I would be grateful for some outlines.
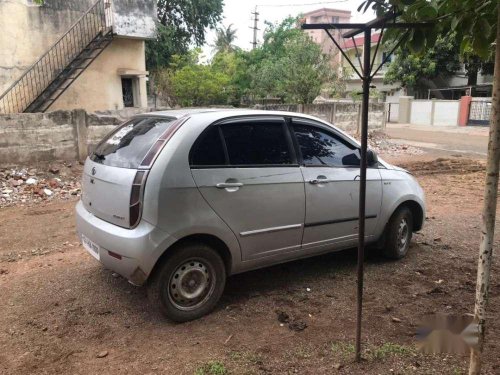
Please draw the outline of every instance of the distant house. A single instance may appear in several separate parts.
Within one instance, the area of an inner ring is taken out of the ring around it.
[[[464,65],[452,75],[447,77],[437,77],[433,79],[427,79],[422,82],[423,87],[421,87],[417,90],[408,90],[401,88],[401,84],[397,82],[390,84],[384,83],[384,77],[388,66],[395,56],[389,56],[386,62],[373,78],[372,84],[378,91],[384,101],[397,103],[400,95],[410,95],[417,98],[458,99],[463,95],[486,96],[491,96],[491,88],[492,76],[483,74],[479,72],[477,78],[477,84],[470,86],[467,85],[468,79]],[[341,46],[354,64],[355,68],[361,73],[359,61],[363,61],[363,51],[364,37],[361,36],[354,39],[355,43],[351,39],[347,39]],[[350,73],[347,84],[347,92],[354,92],[362,90],[362,81],[353,70],[350,65],[344,57],[342,57],[342,68]],[[379,66],[382,61],[386,59],[388,52],[387,48],[381,44],[374,61],[375,69]],[[373,58],[377,44],[380,38],[380,33],[372,34],[371,43],[371,57]]]
[[[349,23],[351,18],[351,12],[347,11],[328,8],[322,8],[304,14],[302,19],[304,23],[310,24],[327,23]],[[306,30],[305,32],[309,34],[313,41],[321,46],[323,52],[328,55],[332,56],[332,63],[339,66],[341,62],[339,50],[333,43],[324,30]],[[342,33],[338,30],[331,30],[332,34],[337,40]]]
[[[395,102],[402,92],[398,83],[386,84],[383,82],[385,73],[392,58],[390,55],[385,63],[375,75],[371,83],[381,95],[384,100],[390,96]],[[352,39],[346,39],[342,41],[341,46],[346,54],[353,63],[354,67],[362,74],[362,69],[359,63],[363,61],[363,54],[364,36],[359,36]],[[342,69],[350,74],[348,75],[346,88],[348,92],[360,92],[362,89],[362,81],[350,65],[342,55],[341,62]],[[373,74],[375,70],[386,58],[388,53],[384,46],[380,45],[374,60]],[[370,55],[372,59],[376,51],[376,46],[380,38],[380,33],[376,33],[371,36],[371,48]]]
[[[348,77],[346,87],[347,93],[354,93],[361,91],[362,85],[361,81],[324,30],[306,30],[314,42],[320,45],[324,53],[332,56],[332,65],[348,73]],[[347,11],[328,8],[323,8],[303,14],[303,22],[310,24],[325,23],[351,23],[351,12]],[[341,35],[349,30],[337,30],[331,29],[331,34],[354,63],[355,66],[360,72],[358,56],[362,62],[363,36],[354,39],[356,44],[354,44],[352,39],[344,39]],[[396,95],[400,92],[397,84],[389,85],[383,84],[383,78],[385,71],[385,67],[378,72],[374,79],[374,84],[384,97],[387,95]],[[372,37],[372,53],[374,53],[376,43],[377,43],[381,34],[374,34]],[[384,48],[380,48],[375,61],[380,62],[385,56]]]
[[[116,109],[127,107],[145,107],[147,103],[146,89],[145,40],[155,36],[156,0],[46,0],[43,5],[37,5],[31,0],[0,0],[0,21],[3,31],[0,35],[0,113],[25,112],[40,112],[48,110],[82,108],[90,111]]]

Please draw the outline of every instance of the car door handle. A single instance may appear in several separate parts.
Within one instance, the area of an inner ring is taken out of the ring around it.
[[[320,175],[315,179],[309,180],[309,183],[314,184],[322,184],[330,182],[326,177],[327,176]]]
[[[231,183],[226,182],[222,183],[218,183],[217,182],[216,187],[220,189],[231,188],[238,188],[243,186],[243,183],[235,183],[237,182]]]

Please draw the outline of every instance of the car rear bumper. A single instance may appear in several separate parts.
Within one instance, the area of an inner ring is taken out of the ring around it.
[[[76,228],[81,242],[84,237],[99,247],[94,250],[84,247],[93,257],[97,259],[107,268],[112,270],[126,278],[134,285],[141,285],[145,283],[156,261],[165,248],[165,242],[169,242],[167,234],[151,224],[143,220],[133,229],[128,229],[117,226],[100,219],[88,211],[80,200],[76,206]]]

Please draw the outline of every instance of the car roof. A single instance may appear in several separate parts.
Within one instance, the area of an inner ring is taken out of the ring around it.
[[[302,113],[292,112],[286,111],[266,110],[242,108],[184,108],[180,109],[168,110],[145,113],[135,116],[138,117],[155,117],[180,118],[187,115],[193,118],[198,118],[209,117],[205,120],[212,122],[231,117],[242,116],[253,116],[251,115],[268,116],[299,117],[299,118],[310,119],[333,128],[342,134],[342,136],[348,139],[353,143],[359,146],[359,142],[354,138],[334,125],[323,120],[317,117]]]
[[[209,114],[212,119],[215,117],[221,119],[227,117],[240,116],[263,115],[286,116],[288,117],[293,116],[312,119],[317,121],[324,122],[324,121],[316,117],[301,113],[272,110],[266,110],[242,108],[184,108],[180,109],[165,110],[145,113],[134,116],[137,117],[161,117],[180,118],[184,116],[197,117],[203,117],[203,115]]]
[[[178,118],[182,117],[186,115],[191,115],[195,114],[220,111],[220,109],[214,108],[184,108],[180,109],[165,110],[152,112],[143,113],[136,116],[136,117],[147,116],[170,117]]]

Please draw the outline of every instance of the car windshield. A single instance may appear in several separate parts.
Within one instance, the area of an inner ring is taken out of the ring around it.
[[[124,168],[130,168],[134,169],[138,167],[146,155],[149,149],[160,136],[171,124],[174,118],[137,118],[129,121],[120,126],[114,131],[105,137],[96,147],[91,156],[91,160],[95,162],[110,166]]]

